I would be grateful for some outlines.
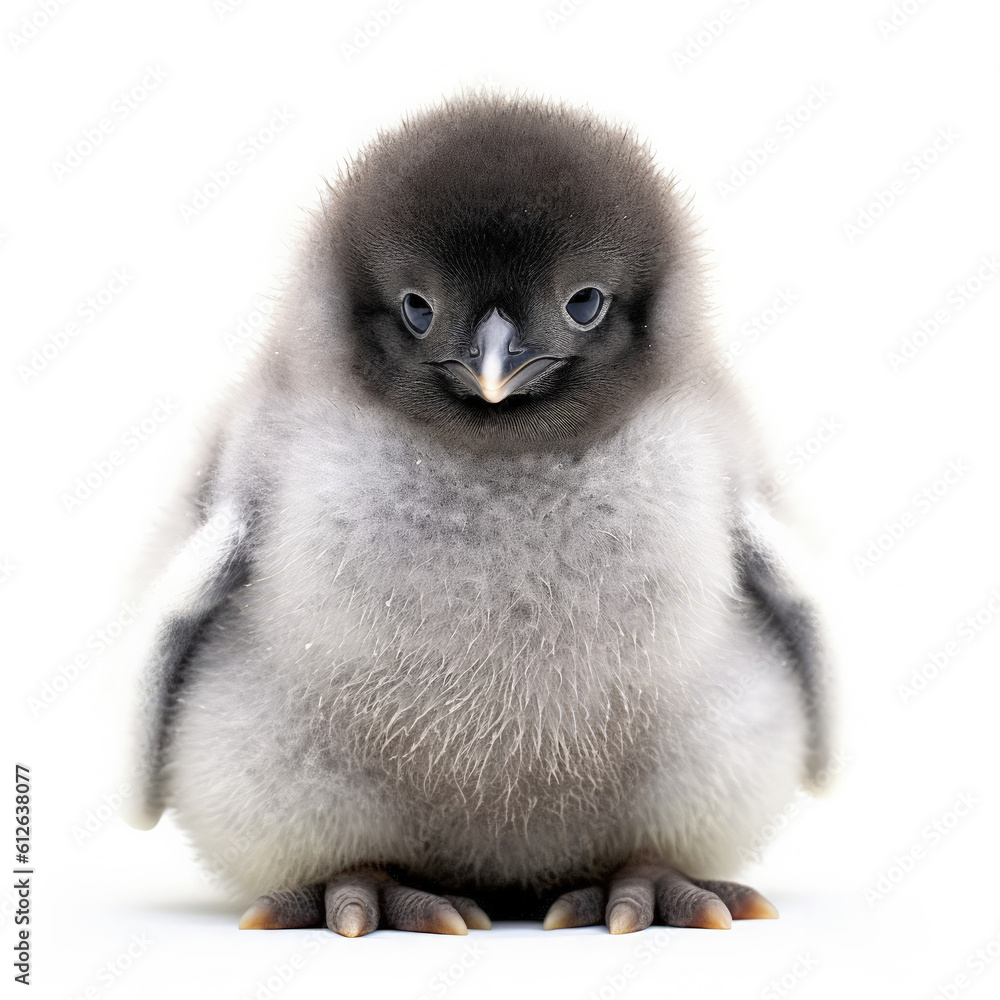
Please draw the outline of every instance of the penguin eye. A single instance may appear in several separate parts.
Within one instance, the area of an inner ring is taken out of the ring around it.
[[[586,287],[576,292],[569,300],[566,305],[566,311],[575,322],[581,325],[586,325],[594,320],[600,313],[604,299],[602,294],[596,287]]]
[[[420,340],[426,336],[433,317],[433,310],[429,303],[422,297],[414,293],[408,293],[403,297],[401,311],[404,322],[411,333]]]

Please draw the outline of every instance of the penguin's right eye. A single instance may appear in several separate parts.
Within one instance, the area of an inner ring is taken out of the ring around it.
[[[433,310],[429,303],[422,297],[414,293],[407,293],[402,300],[401,312],[405,324],[410,332],[419,339],[423,339],[427,335],[433,316]]]

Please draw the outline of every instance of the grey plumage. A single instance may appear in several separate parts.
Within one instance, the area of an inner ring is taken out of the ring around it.
[[[690,217],[645,147],[590,115],[535,102],[477,97],[446,104],[378,137],[326,191],[310,221],[272,331],[220,422],[187,507],[204,525],[168,570],[152,601],[136,750],[143,797],[132,821],[153,825],[164,807],[171,807],[206,859],[227,858],[226,875],[246,895],[303,889],[285,922],[309,922],[323,908],[323,885],[372,865],[411,884],[483,898],[520,889],[551,902],[560,892],[594,885],[602,901],[615,871],[640,863],[672,867],[697,880],[728,875],[739,867],[740,850],[785,803],[797,784],[822,767],[826,743],[820,648],[811,610],[782,569],[750,500],[761,469],[740,395],[717,364]],[[566,314],[573,296],[602,304],[596,318],[580,324]],[[423,332],[400,312],[404,295],[434,312]],[[667,876],[656,868],[656,914],[672,923]],[[396,927],[391,892],[372,881],[384,921]],[[348,934],[327,889],[327,923]],[[506,370],[534,358],[509,385]]]

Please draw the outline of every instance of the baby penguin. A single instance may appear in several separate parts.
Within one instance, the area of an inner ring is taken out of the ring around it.
[[[223,414],[180,517],[193,531],[152,593],[139,699],[135,825],[148,828],[170,807],[205,859],[215,859],[248,904],[241,928],[327,927],[350,938],[381,928],[463,934],[498,917],[543,918],[545,929],[603,923],[616,934],[658,923],[723,929],[734,919],[777,916],[758,892],[727,880],[760,830],[823,765],[826,744],[820,648],[811,611],[775,555],[756,486],[761,472],[747,415],[718,357],[706,316],[699,259],[686,206],[633,135],[584,113],[521,98],[467,97],[426,112],[379,136],[328,187],[303,236],[273,328]]]

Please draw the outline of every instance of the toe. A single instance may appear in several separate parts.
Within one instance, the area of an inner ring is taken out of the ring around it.
[[[605,914],[605,891],[599,887],[590,887],[573,891],[560,896],[550,907],[544,919],[543,929],[548,930],[593,925],[603,922]]]
[[[778,910],[768,899],[751,887],[732,882],[695,880],[695,884],[719,897],[728,909],[733,919],[774,919],[778,917]]]
[[[732,924],[731,914],[723,901],[712,892],[702,888],[679,873],[671,870],[659,878],[656,884],[655,894],[657,911],[665,924],[681,927],[696,927],[716,929],[729,929]]]
[[[629,933],[644,929],[653,922],[655,910],[654,881],[648,873],[639,870],[623,871],[611,881],[606,912],[606,923],[611,934]]]
[[[483,909],[471,899],[465,897],[448,895],[441,897],[446,901],[458,912],[469,929],[486,930],[491,929],[492,925],[489,917]]]
[[[356,937],[375,931],[379,924],[378,882],[374,877],[351,873],[333,880],[327,884],[325,895],[326,922],[329,929],[346,937]]]
[[[323,886],[315,885],[291,890],[279,890],[259,897],[244,913],[239,924],[239,929],[274,929],[318,927],[323,925]]]
[[[386,926],[400,930],[457,935],[467,935],[467,925],[456,908],[444,898],[397,884],[383,886],[382,892],[382,911]]]

